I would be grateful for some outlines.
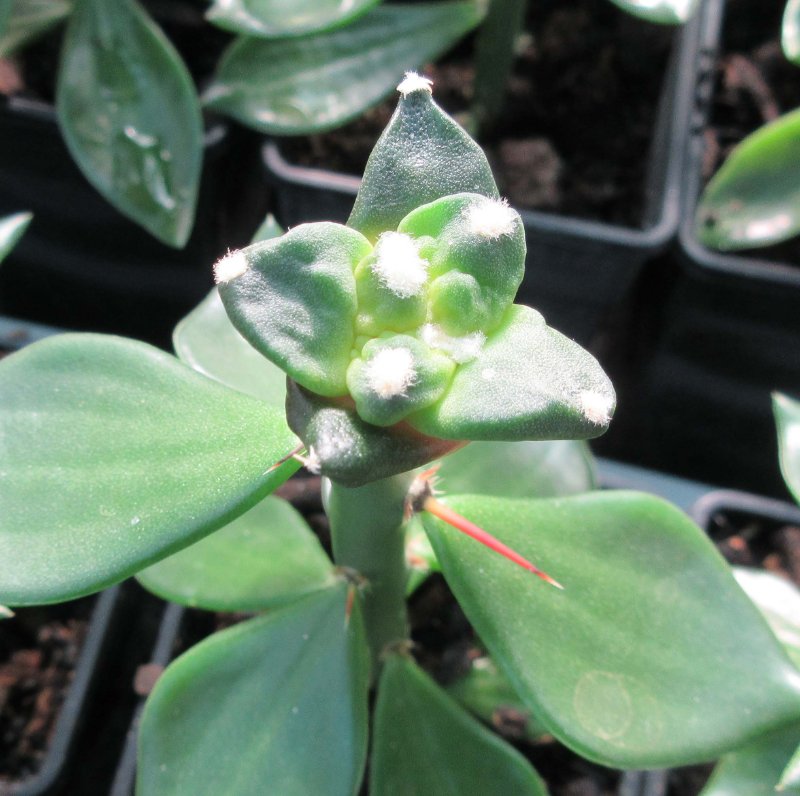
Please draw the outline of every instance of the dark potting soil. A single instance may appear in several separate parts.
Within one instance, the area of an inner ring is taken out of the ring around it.
[[[721,40],[721,47],[715,70],[715,84],[708,126],[705,131],[702,170],[703,181],[707,182],[719,168],[738,143],[763,125],[800,106],[800,68],[787,60],[781,49],[780,34],[785,2],[757,0],[727,0]],[[777,245],[746,251],[743,256],[800,264],[800,240],[795,239]]]
[[[604,0],[574,0],[568,4],[555,0],[528,3],[526,30],[513,68],[503,112],[491,134],[481,141],[494,168],[501,193],[517,206],[635,226],[642,222],[647,160],[672,39],[669,28],[636,20]],[[332,133],[283,140],[281,147],[292,162],[360,175],[370,152],[397,103],[394,97],[354,122]],[[426,65],[422,71],[434,81],[434,97],[448,112],[463,120],[472,99],[472,36],[440,63]]]
[[[87,598],[62,605],[19,609],[13,618],[0,622],[0,794],[4,793],[11,782],[31,777],[40,768],[49,744],[59,712],[72,679],[86,633],[93,600]]]

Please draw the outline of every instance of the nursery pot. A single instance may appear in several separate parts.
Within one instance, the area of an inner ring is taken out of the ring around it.
[[[648,162],[644,205],[639,226],[632,227],[520,209],[526,232],[528,253],[526,274],[518,299],[541,310],[551,325],[586,345],[604,320],[622,301],[647,260],[663,250],[677,233],[680,213],[680,167],[691,100],[684,86],[691,83],[698,27],[693,21],[675,35],[669,66],[664,78],[653,129]],[[360,183],[357,177],[291,163],[282,151],[280,141],[269,141],[264,145],[263,160],[267,180],[274,190],[276,213],[285,227],[308,221],[331,220],[346,222]]]

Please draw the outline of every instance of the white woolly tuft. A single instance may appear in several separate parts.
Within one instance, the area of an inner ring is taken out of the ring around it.
[[[398,297],[405,298],[420,294],[427,280],[427,263],[419,254],[418,245],[410,236],[396,232],[386,232],[381,235],[376,246],[376,259],[373,269],[381,283]]]
[[[396,87],[403,97],[413,92],[422,90],[432,94],[432,80],[422,76],[412,70],[405,73],[403,81]]]
[[[504,235],[510,235],[515,231],[517,214],[508,204],[507,200],[503,199],[487,199],[470,205],[467,211],[468,215],[468,222],[471,232],[481,237],[495,240]]]
[[[460,337],[453,337],[448,335],[438,326],[434,324],[425,324],[420,331],[421,338],[430,348],[440,350],[445,353],[458,364],[462,364],[477,358],[486,340],[486,335],[479,331]]]
[[[610,422],[611,412],[613,401],[609,396],[599,393],[586,391],[580,394],[579,399],[580,408],[587,420],[597,425],[606,425]]]
[[[415,383],[417,376],[414,366],[414,360],[411,351],[405,348],[386,348],[377,353],[366,365],[366,377],[370,389],[380,397],[387,399],[405,394],[408,387]]]
[[[312,445],[308,449],[307,456],[302,461],[303,464],[307,471],[315,475],[319,475],[321,471],[321,464],[320,457]]]
[[[225,284],[242,275],[248,270],[249,264],[245,254],[238,249],[227,254],[216,262],[213,268],[214,272],[214,277],[217,284]]]

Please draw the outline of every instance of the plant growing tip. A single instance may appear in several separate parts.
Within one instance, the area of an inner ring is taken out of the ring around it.
[[[468,536],[509,560],[534,574],[551,585],[561,590],[565,589],[560,583],[508,546],[469,520],[438,501],[434,496],[434,485],[438,467],[433,467],[420,474],[411,485],[406,504],[406,517],[408,518],[415,513],[426,511]]]

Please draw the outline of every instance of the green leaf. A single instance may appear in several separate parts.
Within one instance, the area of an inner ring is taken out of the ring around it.
[[[796,401],[781,393],[773,393],[772,402],[778,433],[779,459],[782,473],[788,487],[797,502],[800,503],[800,402]]]
[[[50,337],[0,361],[0,506],[0,602],[11,605],[57,602],[99,590],[188,545],[231,521],[283,482],[298,467],[292,460],[273,471],[269,468],[297,444],[278,411],[197,374],[172,357],[145,344],[110,336],[73,334]]]
[[[7,24],[11,14],[12,6],[12,0],[0,0],[0,39],[5,33]]]
[[[796,666],[800,667],[800,591],[791,583],[785,579],[766,571],[741,568],[735,568],[734,573],[739,584],[759,609],[788,654]]]
[[[204,300],[177,325],[173,334],[173,343],[177,356],[192,368],[239,391],[257,397],[279,410],[284,410],[286,391],[286,374],[252,347],[239,333],[231,322],[215,287]]]
[[[735,148],[704,190],[696,216],[696,232],[701,242],[711,248],[723,250],[745,249],[769,245],[791,238],[800,231],[800,110],[795,110],[760,128],[746,138]]]
[[[324,399],[299,387],[294,381],[288,381],[286,412],[290,427],[301,439],[309,451],[309,457],[322,474],[341,484],[354,487],[411,470],[429,462],[464,443],[423,436],[405,423],[389,427],[379,427],[367,423],[358,416],[350,402]]]
[[[395,112],[371,153],[353,209],[347,223],[374,242],[382,232],[396,229],[405,216],[422,205],[452,194],[469,192],[497,198],[498,193],[491,169],[483,151],[460,126],[437,106],[428,90],[420,88],[416,90],[403,90]]]
[[[284,796],[350,796],[358,791],[366,755],[367,726],[368,655],[358,604],[345,622],[347,585],[343,584],[219,633],[200,643],[173,663],[158,681],[145,707],[139,739],[138,796],[185,796],[189,794],[280,794]]]
[[[2,262],[14,248],[22,237],[27,229],[33,217],[31,213],[22,212],[0,218],[0,262]]]
[[[410,424],[426,434],[447,439],[499,440],[584,439],[600,435],[607,429],[615,404],[615,395],[610,381],[594,358],[574,342],[547,326],[539,313],[527,307],[514,304],[500,328],[489,337],[477,358],[459,366],[448,391],[440,402],[409,417]]]
[[[167,245],[183,247],[193,226],[202,159],[202,120],[197,96],[189,73],[169,41],[134,0],[80,0],[71,15],[63,47],[57,87],[56,108],[61,129],[72,156],[92,185],[113,205]]]
[[[259,242],[279,237],[285,232],[272,214],[268,213],[261,224],[252,237],[251,243]]]
[[[214,81],[203,96],[207,105],[261,132],[280,135],[297,135],[333,129],[357,117],[391,93],[403,72],[437,57],[480,21],[480,14],[472,1],[379,6],[345,27],[305,37],[276,40],[241,38],[234,42],[222,58]]]
[[[380,0],[309,0],[215,0],[206,15],[209,20],[223,29],[249,36],[272,38],[299,36],[314,32],[327,30],[344,25],[367,11]]]
[[[222,301],[234,326],[255,348],[303,386],[322,396],[347,395],[346,374],[355,340],[354,326],[357,304],[354,270],[358,262],[372,250],[369,242],[357,232],[339,224],[322,222],[299,225],[280,238],[255,244],[227,256],[215,266]]]
[[[783,769],[781,773],[780,780],[776,788],[777,790],[786,792],[790,794],[796,794],[800,793],[800,746],[796,748],[788,762]],[[800,732],[795,731],[795,734],[800,738]]]
[[[781,39],[783,51],[787,59],[800,66],[800,0],[788,0],[785,8],[782,25],[782,35]]]
[[[568,498],[527,500],[466,496],[449,499],[451,507],[548,572],[565,587],[562,592],[427,514],[422,517],[448,582],[479,636],[524,702],[556,737],[580,754],[607,766],[645,768],[685,764],[711,759],[797,717],[800,712],[800,677],[753,604],[736,584],[729,569],[705,535],[679,510],[653,496],[624,492],[597,492]]]
[[[6,58],[14,54],[43,35],[66,18],[71,11],[72,3],[65,0],[11,0],[11,12],[7,19],[5,28],[0,36],[0,58]]]
[[[333,567],[314,534],[298,512],[283,499],[269,496],[230,524],[189,547],[138,573],[137,578],[148,590],[167,600],[189,606],[218,611],[258,611],[284,604],[310,592],[331,586],[333,579]]]
[[[616,5],[630,14],[655,23],[670,25],[676,25],[683,24],[691,18],[699,4],[699,0],[610,0]]]
[[[701,792],[701,796],[776,796],[776,787],[784,767],[800,741],[800,726],[794,725],[766,735],[753,744],[723,757],[715,769],[711,778]],[[782,791],[789,796],[800,793],[794,786]],[[754,671],[753,676],[759,676]]]
[[[396,796],[400,794],[435,794],[439,796],[461,796],[465,794],[509,794],[535,796],[546,796],[546,788],[530,764],[514,749],[467,714],[412,661],[394,654],[386,662],[380,679],[374,722],[374,737],[370,773],[370,793],[376,796]]]
[[[437,485],[445,495],[466,494],[480,494],[508,497],[547,497],[562,496],[590,491],[596,487],[594,462],[586,442],[569,440],[552,440],[535,442],[474,442],[446,456],[438,462]],[[406,556],[409,569],[408,594],[412,593],[431,573],[440,571],[440,567],[423,527],[418,514],[409,521],[406,532]]]
[[[532,715],[530,711],[522,702],[506,678],[489,657],[484,655],[470,661],[470,667],[468,671],[447,685],[448,694],[490,726],[498,726],[502,721],[505,713],[517,722],[518,732],[529,740],[535,740],[545,734],[546,730]]]

